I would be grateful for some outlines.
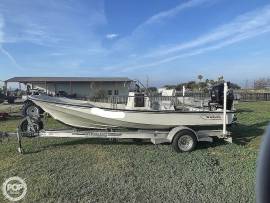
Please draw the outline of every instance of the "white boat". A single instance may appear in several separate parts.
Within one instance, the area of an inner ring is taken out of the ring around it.
[[[215,108],[215,110],[192,108],[181,110],[175,110],[173,106],[165,108],[161,106],[158,108],[153,108],[151,103],[150,98],[140,93],[131,92],[129,96],[127,103],[124,108],[117,109],[95,106],[86,101],[75,100],[71,99],[46,96],[46,95],[31,96],[28,98],[35,106],[32,105],[28,110],[37,111],[36,105],[44,111],[51,115],[55,119],[63,123],[77,128],[98,129],[118,128],[147,129],[171,129],[177,126],[215,126],[223,124],[223,108]],[[235,111],[233,110],[232,105],[227,109],[225,124],[233,124]]]
[[[227,82],[223,85],[219,85],[211,90],[211,100],[208,102],[208,109],[190,106],[190,101],[187,107],[183,105],[181,110],[177,110],[172,103],[162,100],[157,102],[153,97],[149,97],[141,93],[131,92],[126,103],[118,106],[120,108],[111,108],[103,103],[96,103],[86,101],[55,97],[51,97],[44,95],[34,95],[29,97],[24,106],[23,111],[25,117],[19,125],[17,134],[19,147],[18,151],[22,153],[21,137],[60,137],[103,138],[134,139],[149,139],[153,144],[166,143],[171,143],[174,149],[178,152],[184,152],[191,151],[196,148],[197,143],[201,141],[212,141],[213,136],[232,142],[231,134],[226,129],[226,125],[234,123],[233,92],[227,92]],[[42,120],[40,115],[43,111],[49,114],[55,119],[60,121],[75,128],[74,130],[44,130]],[[222,125],[222,130],[206,129],[200,127],[208,126],[219,126]]]

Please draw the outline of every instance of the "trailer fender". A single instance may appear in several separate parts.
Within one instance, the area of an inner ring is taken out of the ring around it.
[[[197,140],[198,141],[199,141],[198,136],[196,132],[190,128],[185,126],[180,126],[176,127],[169,131],[171,132],[168,133],[167,140],[168,138],[169,142],[172,142],[175,135],[179,132],[183,130],[188,130],[190,131],[196,136]]]

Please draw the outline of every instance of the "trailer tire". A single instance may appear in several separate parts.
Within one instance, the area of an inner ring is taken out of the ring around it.
[[[41,114],[45,112],[42,109],[36,105],[31,101],[26,101],[23,106],[22,109],[22,116],[25,117],[27,116],[32,117],[39,117],[40,115]]]
[[[179,153],[180,152],[188,152],[192,151],[196,148],[197,144],[197,138],[195,134],[192,131],[188,130],[181,130],[175,135],[173,140],[172,142],[172,146],[175,151]]]
[[[28,131],[28,122],[26,118],[22,120],[19,125],[19,128],[18,128],[20,132],[25,133]]]
[[[29,131],[29,127],[28,126],[29,124],[27,118],[25,118],[20,122],[19,127],[18,129],[20,133],[24,133],[28,134],[35,133],[39,132],[39,131],[44,129],[44,125],[42,121],[40,120],[33,121],[35,122],[35,127],[36,125],[34,132],[33,131]]]

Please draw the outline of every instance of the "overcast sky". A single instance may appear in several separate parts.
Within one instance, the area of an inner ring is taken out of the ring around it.
[[[251,81],[257,78],[270,76],[270,0],[258,0],[254,1],[240,0],[149,0],[145,1],[123,0],[56,0],[0,0],[0,81],[16,76],[127,76],[133,79],[138,78],[144,81],[148,74],[151,84],[175,83],[196,79],[198,74],[202,74],[205,78],[214,79],[223,74],[225,79],[242,83],[247,79]]]

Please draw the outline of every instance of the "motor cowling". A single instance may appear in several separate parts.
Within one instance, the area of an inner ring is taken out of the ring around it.
[[[210,90],[210,97],[211,99],[209,103],[210,107],[215,106],[217,108],[223,108],[224,104],[224,83],[220,83],[222,84],[214,85]],[[227,101],[227,105],[226,109],[228,110],[232,110],[233,106],[233,102],[234,98],[233,90],[231,89],[231,85],[228,81],[227,86],[228,84]]]

